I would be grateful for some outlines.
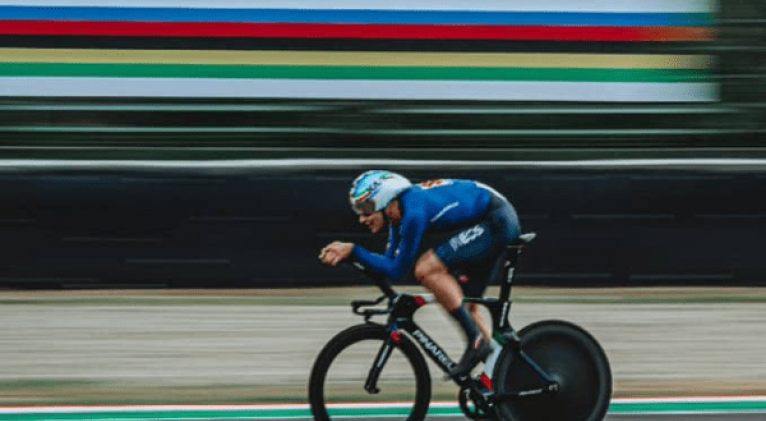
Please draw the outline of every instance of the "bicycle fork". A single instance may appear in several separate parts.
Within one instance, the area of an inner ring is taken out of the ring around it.
[[[377,382],[382,371],[392,352],[395,345],[394,345],[393,335],[386,338],[379,351],[368,374],[364,387],[367,392],[371,394],[376,394],[380,392],[377,386]]]

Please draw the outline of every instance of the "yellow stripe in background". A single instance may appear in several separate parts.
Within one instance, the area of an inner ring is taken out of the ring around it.
[[[707,69],[713,67],[714,57],[709,55],[603,54],[551,53],[440,53],[418,52],[341,52],[241,51],[175,50],[115,50],[83,49],[34,49],[0,48],[0,62],[13,63],[46,63],[153,64],[249,65],[388,66],[439,67],[503,67],[546,68],[633,69]]]

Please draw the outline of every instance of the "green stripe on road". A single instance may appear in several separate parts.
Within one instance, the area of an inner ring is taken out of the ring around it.
[[[455,80],[478,81],[555,81],[578,82],[695,82],[710,81],[711,77],[708,71],[697,69],[589,69],[555,68],[475,68],[421,67],[309,66],[289,66],[271,65],[261,66],[239,65],[190,65],[110,64],[10,63],[0,63],[0,76],[11,77],[121,77],[154,78],[281,79],[347,80]]]
[[[687,402],[680,401],[676,402],[613,402],[610,407],[609,413],[616,414],[655,413],[706,413],[710,412],[719,413],[764,412],[766,412],[766,401],[712,401],[708,402],[700,401],[696,402],[692,401]]]

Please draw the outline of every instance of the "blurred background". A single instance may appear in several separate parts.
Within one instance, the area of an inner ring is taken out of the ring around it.
[[[517,206],[525,230],[540,233],[536,253],[526,257],[519,281],[534,284],[576,283],[601,285],[763,283],[766,267],[760,251],[766,228],[764,132],[766,128],[766,7],[758,0],[716,2],[711,0],[571,2],[421,2],[416,8],[406,2],[337,4],[318,0],[273,2],[137,1],[36,1],[0,3],[0,192],[0,232],[9,246],[0,259],[0,285],[19,287],[165,286],[258,287],[349,284],[359,280],[319,266],[315,253],[324,243],[337,238],[382,245],[359,228],[345,201],[348,184],[358,172],[377,166],[397,170],[417,181],[438,177],[475,177],[501,190]]]

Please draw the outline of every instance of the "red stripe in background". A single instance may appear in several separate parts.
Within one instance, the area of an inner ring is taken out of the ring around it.
[[[367,39],[431,39],[486,40],[573,41],[703,41],[712,39],[715,31],[711,28],[687,27],[577,27],[529,26],[442,25],[315,24],[206,23],[138,22],[43,21],[0,21],[0,34],[5,35],[135,36],[186,37],[244,37],[267,38],[344,38]]]

